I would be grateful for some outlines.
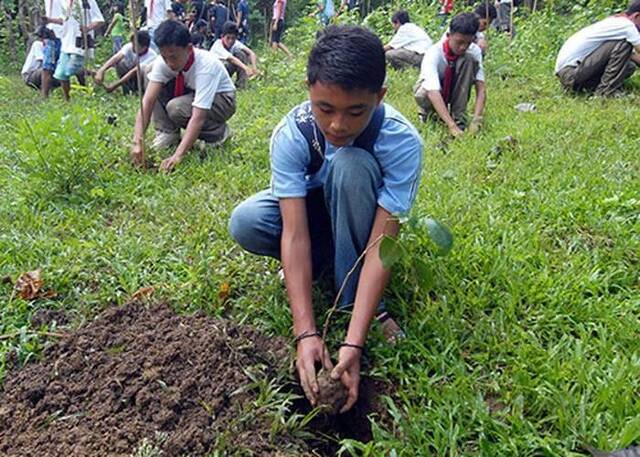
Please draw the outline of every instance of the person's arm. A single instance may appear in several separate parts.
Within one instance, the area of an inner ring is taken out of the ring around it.
[[[349,325],[345,341],[347,343],[364,347],[369,327],[390,277],[390,270],[385,269],[380,258],[379,249],[382,234],[395,238],[399,230],[399,221],[382,207],[378,206],[374,220],[363,265],[358,283],[353,312]],[[341,412],[349,410],[355,403],[358,397],[360,374],[360,366],[361,350],[353,347],[341,347],[339,353],[339,362],[334,369],[331,375],[333,379],[340,379],[348,391],[348,399]]]
[[[447,108],[444,100],[440,91],[438,90],[427,90],[427,95],[434,109],[443,122],[446,124],[451,134],[455,137],[459,136],[463,134],[462,130],[458,127],[455,121],[452,117]]]
[[[182,161],[195,142],[197,140],[207,116],[207,110],[193,106],[192,109],[192,114],[181,140],[173,155],[161,162],[160,169],[164,171],[168,172],[174,169],[176,165]]]
[[[124,57],[121,52],[117,52],[102,65],[96,72],[94,76],[94,80],[98,85],[102,85],[104,80],[104,75],[106,71],[110,68],[115,67]]]
[[[384,50],[385,52],[390,50],[395,49],[390,45],[392,44],[388,44],[384,45]]]
[[[257,70],[257,55],[250,48],[246,47],[243,51],[247,54],[250,62],[250,64],[254,70]]]
[[[640,45],[636,45],[638,46],[634,46],[634,49],[630,57],[630,58],[636,65],[640,65]]]
[[[52,23],[60,25],[63,25],[64,23],[64,22],[63,18],[44,17],[43,18],[44,22],[48,23]]]
[[[486,86],[484,81],[477,80],[475,84],[476,92],[476,99],[473,118],[470,124],[469,129],[469,133],[474,134],[478,131],[482,123],[484,110],[486,102]]]
[[[250,76],[251,76],[255,73],[255,69],[244,64],[241,60],[236,57],[232,55],[227,58],[227,61],[231,63],[233,65],[240,68],[244,71]]]
[[[107,29],[104,34],[105,36],[109,36],[109,35],[115,24],[117,19],[116,15],[115,14]]]
[[[481,50],[483,55],[487,53],[486,52],[488,48],[488,41],[484,38],[479,38],[476,43]]]
[[[281,198],[280,205],[283,227],[281,238],[281,257],[287,291],[292,315],[294,336],[299,336],[305,333],[309,334],[317,331],[313,313],[311,288],[312,278],[311,244],[307,219],[306,198]],[[328,351],[321,337],[315,336],[302,339],[297,343],[297,352],[296,365],[302,386],[306,396],[314,407],[317,401],[316,395],[318,391],[315,366],[316,362],[321,362],[326,370],[331,370],[332,366]]]
[[[145,91],[142,104],[143,112],[138,111],[135,122],[133,142],[131,150],[131,157],[135,165],[142,166],[144,159],[143,152],[143,138],[150,121],[154,105],[163,86],[161,82],[150,81]]]
[[[132,78],[137,75],[137,66],[136,66],[129,71],[113,84],[105,86],[106,91],[110,93],[112,92],[127,82]]]

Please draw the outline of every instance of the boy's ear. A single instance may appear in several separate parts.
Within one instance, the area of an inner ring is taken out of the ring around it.
[[[387,92],[387,87],[385,86],[383,86],[380,91],[377,95],[377,104],[380,104],[384,98]]]

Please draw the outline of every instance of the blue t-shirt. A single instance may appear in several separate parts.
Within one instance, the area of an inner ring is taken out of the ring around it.
[[[407,214],[414,202],[420,179],[422,152],[422,139],[417,131],[402,114],[389,105],[385,103],[385,117],[372,152],[382,169],[383,185],[378,191],[378,205],[395,215]],[[307,141],[297,126],[294,117],[295,108],[285,116],[274,130],[271,139],[270,151],[272,176],[271,181],[271,193],[278,198],[298,198],[305,197],[308,190],[322,186],[326,180],[328,168],[327,164],[338,154],[344,151],[343,147],[337,148],[326,141],[325,160],[319,171],[312,175],[308,174],[311,157]]]
[[[247,1],[245,0],[240,0],[237,5],[237,11],[241,13],[242,19],[242,24],[245,25],[248,20],[249,14],[249,6]]]

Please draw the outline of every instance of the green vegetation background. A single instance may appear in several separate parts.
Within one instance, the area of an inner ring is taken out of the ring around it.
[[[376,441],[366,445],[345,441],[343,450],[374,455],[570,455],[584,443],[611,450],[640,441],[640,343],[638,328],[640,313],[639,253],[640,245],[639,77],[631,79],[626,96],[609,100],[563,95],[552,73],[559,46],[573,31],[608,12],[605,8],[574,8],[572,16],[559,16],[548,10],[517,18],[517,39],[491,34],[488,62],[488,105],[483,132],[477,137],[451,142],[438,124],[419,125],[425,144],[423,178],[414,213],[436,217],[453,229],[456,246],[447,258],[433,258],[431,247],[417,233],[404,232],[413,254],[429,260],[436,282],[426,287],[407,264],[395,269],[387,300],[410,337],[395,348],[386,347],[376,335],[370,343],[370,373],[392,380],[398,387],[397,398],[388,402],[394,423],[376,429]],[[0,284],[0,335],[17,334],[0,340],[0,356],[16,350],[22,363],[37,357],[46,341],[29,323],[31,314],[42,308],[65,309],[81,323],[109,305],[124,303],[142,286],[155,286],[154,300],[165,300],[181,311],[203,310],[254,324],[270,334],[290,335],[286,296],[276,275],[278,263],[242,252],[227,234],[227,221],[234,204],[269,185],[268,142],[272,128],[291,107],[305,99],[304,78],[305,58],[316,26],[310,18],[289,31],[287,42],[298,54],[290,63],[261,50],[263,77],[239,94],[239,110],[230,123],[235,134],[227,144],[202,159],[194,152],[171,176],[133,170],[127,152],[138,98],[75,90],[71,104],[63,104],[58,93],[45,103],[13,74],[0,79],[0,276],[15,279],[24,271],[42,268],[45,286],[58,292],[57,299],[26,302],[13,295],[11,283]],[[390,73],[388,101],[418,124],[411,90],[418,72]],[[412,14],[439,36],[430,11],[414,3]],[[366,23],[388,36],[387,14],[380,9]],[[520,113],[513,108],[519,102],[536,103],[535,113]],[[318,305],[328,307],[329,299],[318,291]],[[108,115],[117,115],[117,125],[107,123]],[[340,339],[340,325],[332,334]]]

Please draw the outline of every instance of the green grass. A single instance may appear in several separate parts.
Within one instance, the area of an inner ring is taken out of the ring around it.
[[[388,291],[388,302],[410,337],[396,348],[385,347],[377,336],[370,341],[371,371],[396,383],[399,397],[388,404],[395,421],[390,427],[376,428],[376,440],[371,444],[343,443],[352,453],[411,455],[570,455],[584,444],[611,449],[640,441],[640,345],[637,332],[640,315],[640,170],[639,77],[630,80],[628,96],[612,100],[564,96],[552,73],[556,51],[564,38],[590,18],[567,19],[540,14],[519,22],[519,36],[511,46],[505,37],[492,36],[488,63],[488,106],[484,131],[477,137],[451,142],[439,124],[420,125],[425,145],[423,177],[414,213],[433,216],[450,226],[456,238],[452,253],[432,264],[436,277],[435,300],[420,291],[410,269],[399,265]],[[0,335],[21,331],[17,337],[0,340],[0,355],[16,349],[22,362],[35,357],[46,341],[29,326],[30,316],[40,308],[63,308],[82,321],[109,305],[123,303],[140,287],[154,285],[154,299],[168,301],[184,312],[200,309],[257,325],[266,332],[289,336],[290,320],[285,293],[276,276],[277,263],[245,253],[228,237],[227,220],[235,204],[269,184],[268,142],[272,128],[291,107],[304,99],[304,48],[293,63],[282,62],[265,52],[265,77],[239,94],[238,111],[230,123],[235,133],[230,142],[201,161],[194,153],[171,176],[133,170],[127,157],[137,98],[74,93],[71,104],[62,104],[58,94],[45,103],[13,76],[0,78],[0,196],[0,278],[42,267],[45,284],[59,293],[57,299],[27,302],[12,296],[11,284],[0,284]],[[410,71],[389,74],[389,102],[417,123],[411,89],[417,75]],[[518,113],[513,107],[520,102],[535,102],[536,113]],[[409,248],[416,255],[431,259],[427,245],[416,243]],[[118,114],[118,127],[107,125],[107,114]],[[225,282],[232,288],[227,300],[218,293]],[[509,134],[518,142],[510,148],[502,139]]]

